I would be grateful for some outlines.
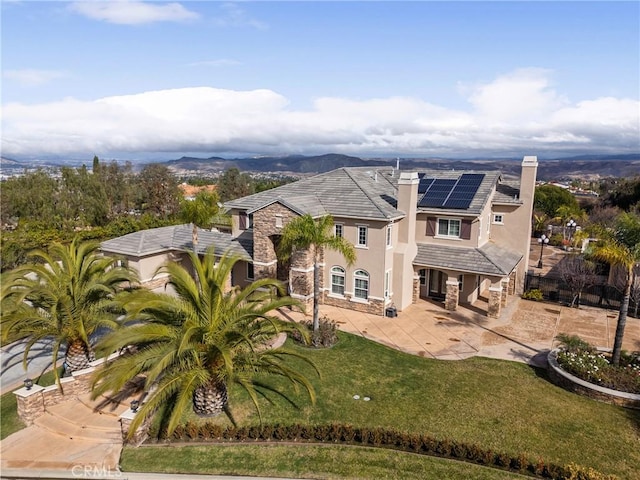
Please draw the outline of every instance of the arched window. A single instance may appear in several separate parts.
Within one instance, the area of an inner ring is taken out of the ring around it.
[[[367,300],[369,291],[369,275],[366,271],[362,270],[356,270],[354,274],[354,297],[357,298]]]
[[[331,293],[334,294],[344,296],[345,286],[345,270],[338,266],[336,266],[331,268]]]

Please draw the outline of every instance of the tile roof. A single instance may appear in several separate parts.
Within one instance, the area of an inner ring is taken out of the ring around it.
[[[428,244],[418,244],[418,252],[413,262],[417,266],[448,269],[458,271],[497,276],[504,276],[510,274],[520,261],[524,255],[497,246],[492,243],[488,243],[479,248],[456,247]]]
[[[180,225],[163,227],[139,231],[106,241],[101,243],[101,251],[109,253],[140,257],[152,255],[167,251],[187,251],[192,249],[192,228],[191,224]],[[251,260],[253,251],[253,240],[247,234],[234,239],[230,234],[221,232],[198,229],[198,253],[203,254],[211,246],[215,247],[216,254],[220,255],[226,252],[235,254],[246,260]]]
[[[277,201],[300,213],[308,213],[314,216],[329,214],[335,217],[387,220],[397,219],[404,216],[404,212],[397,211],[397,184],[400,173],[390,168],[358,167],[345,167],[321,174],[263,192],[226,202],[224,207],[244,210],[251,213]],[[420,211],[458,214],[462,212],[472,215],[479,215],[489,198],[494,185],[500,180],[500,171],[462,171],[419,170],[425,174],[438,178],[457,178],[464,173],[484,173],[485,177],[468,209],[419,209]]]

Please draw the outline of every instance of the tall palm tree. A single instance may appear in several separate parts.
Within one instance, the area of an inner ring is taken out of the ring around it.
[[[624,277],[623,298],[620,306],[612,354],[612,364],[619,365],[621,355],[623,338],[631,295],[631,290],[635,280],[635,267],[640,261],[640,243],[632,243],[626,241],[624,234],[616,236],[615,231],[613,234],[609,231],[601,229],[599,233],[600,240],[590,252],[594,257],[608,263],[613,267],[619,267],[623,272]]]
[[[218,198],[216,194],[205,191],[200,191],[193,200],[181,200],[180,207],[179,216],[184,222],[192,224],[192,246],[194,251],[196,251],[198,242],[198,227],[203,228],[209,226],[213,217],[217,214],[219,209],[218,204]]]
[[[313,330],[318,332],[319,326],[320,264],[323,249],[330,249],[339,252],[345,259],[349,267],[356,262],[356,255],[354,246],[343,237],[333,235],[334,223],[332,216],[328,215],[315,219],[309,213],[292,220],[283,228],[279,246],[280,255],[286,261],[296,249],[305,250],[310,250],[314,263],[313,325]]]
[[[53,244],[49,252],[38,250],[30,254],[33,262],[19,267],[12,271],[2,289],[3,310],[1,322],[3,339],[28,337],[23,360],[25,370],[31,347],[39,341],[53,337],[53,364],[56,368],[60,350],[66,345],[65,360],[65,372],[71,372],[87,367],[95,357],[91,344],[91,336],[100,329],[113,329],[118,327],[117,297],[138,278],[130,269],[118,265],[116,259],[102,256],[98,251],[99,245],[94,242],[82,243],[77,237],[68,247],[58,243]],[[58,369],[54,368],[56,380],[60,386]],[[5,310],[5,305],[12,307]]]
[[[247,391],[259,414],[258,395],[266,395],[269,391],[287,397],[265,381],[270,376],[285,378],[297,388],[302,385],[315,403],[315,391],[308,379],[285,362],[289,358],[300,358],[314,366],[302,356],[285,348],[266,348],[282,332],[301,331],[298,324],[281,320],[274,313],[278,308],[297,305],[296,301],[286,296],[278,297],[274,291],[283,289],[276,279],[259,279],[243,289],[235,288],[225,291],[225,286],[238,259],[225,253],[216,264],[213,248],[202,259],[192,252],[188,252],[193,268],[193,275],[182,265],[171,262],[162,267],[160,271],[167,273],[176,295],[143,291],[133,292],[123,304],[132,323],[104,338],[98,347],[105,354],[130,346],[136,346],[132,353],[122,355],[99,370],[94,380],[93,398],[107,392],[119,392],[133,379],[144,377],[147,398],[133,421],[130,432],[134,432],[141,423],[163,407],[166,428],[169,433],[174,431],[183,413],[191,406],[197,415],[209,416],[225,412],[233,422],[228,405],[227,389],[230,383],[238,384]]]

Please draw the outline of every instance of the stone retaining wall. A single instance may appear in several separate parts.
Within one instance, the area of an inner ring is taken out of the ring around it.
[[[603,402],[629,408],[640,409],[640,395],[618,391],[593,384],[580,379],[563,370],[559,365],[557,361],[557,357],[558,349],[554,349],[548,354],[547,358],[549,366],[548,370],[551,381],[555,384],[572,392]]]

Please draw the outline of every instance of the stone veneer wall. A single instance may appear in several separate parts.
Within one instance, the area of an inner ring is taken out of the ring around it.
[[[293,211],[279,203],[274,203],[266,207],[253,213],[253,231],[254,253],[254,262],[258,263],[254,269],[256,278],[276,278],[277,270],[277,258],[274,246],[270,237],[281,233],[283,227],[278,227],[276,221],[279,215],[282,220],[283,226],[293,219],[300,216]]]
[[[412,303],[417,303],[420,297],[420,280],[419,276],[414,276],[413,281],[413,292]]]
[[[343,298],[339,298],[334,296],[329,296],[326,291],[323,297],[323,302],[324,304],[361,312],[375,315],[384,316],[385,312],[385,302],[382,300],[369,299],[367,303],[356,301],[351,301],[349,295],[347,295]]]
[[[499,318],[501,309],[502,287],[490,287],[489,290],[488,309],[487,316],[491,318]]]
[[[547,358],[549,366],[548,370],[551,381],[555,384],[569,391],[603,402],[619,406],[636,409],[640,409],[640,395],[631,393],[621,392],[596,385],[584,381],[563,370],[557,362],[557,354],[558,350],[554,349],[548,354]]]

